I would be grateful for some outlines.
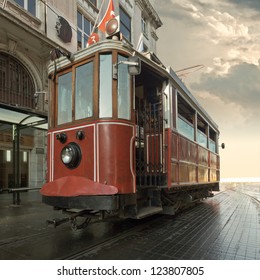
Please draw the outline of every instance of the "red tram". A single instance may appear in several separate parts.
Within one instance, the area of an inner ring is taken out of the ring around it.
[[[48,143],[48,167],[47,182],[41,189],[43,202],[70,214],[73,219],[78,216],[106,218],[112,215],[121,217],[140,218],[157,213],[173,214],[189,204],[212,195],[212,191],[219,190],[220,167],[218,151],[218,143],[219,131],[217,126],[171,69],[166,69],[155,55],[148,53],[139,53],[121,41],[107,40],[95,44],[74,54],[74,60],[62,57],[54,61],[49,68],[50,86],[51,92],[50,97]]]

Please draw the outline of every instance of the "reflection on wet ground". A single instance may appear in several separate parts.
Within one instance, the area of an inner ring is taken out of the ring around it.
[[[260,259],[260,205],[249,197],[234,191],[230,190],[220,194],[209,200],[207,200],[196,207],[185,212],[171,219],[163,218],[147,228],[131,236],[127,239],[122,239],[111,244],[106,248],[102,248],[98,251],[90,252],[84,255],[81,259],[169,259],[203,259],[207,260],[214,259]]]
[[[260,260],[260,203],[241,192],[249,191],[260,194],[260,185],[251,186],[236,186],[236,192],[229,186],[225,186],[225,191],[174,217],[164,216],[155,216],[146,225],[144,221],[127,220],[123,221],[104,222],[91,225],[86,229],[73,232],[69,225],[65,224],[56,229],[47,227],[45,223],[47,219],[61,216],[61,214],[53,211],[51,207],[41,204],[38,192],[22,193],[22,206],[18,207],[11,206],[12,199],[10,194],[0,195],[0,259],[63,259],[86,248],[94,248],[77,258],[84,259],[256,259]],[[130,228],[134,229],[128,234],[119,236],[123,232],[127,232]],[[94,246],[103,242],[103,246]],[[109,238],[111,242],[104,242]],[[119,238],[111,239],[116,236]]]

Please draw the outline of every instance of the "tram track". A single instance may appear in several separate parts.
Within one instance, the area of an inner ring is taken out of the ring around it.
[[[251,204],[260,201],[249,195],[229,189],[222,192],[214,198],[203,202],[192,209],[188,209],[171,219],[160,216],[145,224],[134,228],[121,235],[115,236],[93,246],[67,257],[66,259],[80,259],[84,260],[99,259],[156,259],[160,258],[167,259],[258,259],[260,251],[258,250],[259,246],[257,239],[257,229],[260,226],[253,223],[258,218],[258,208]],[[248,227],[252,227],[252,231],[248,231]]]
[[[234,188],[233,192],[234,191],[241,194],[245,195],[249,197],[259,204],[260,206],[260,200],[252,195],[249,194],[242,191],[236,190]]]
[[[142,220],[113,220],[90,224],[88,228],[72,231],[69,225],[62,225],[57,229],[45,227],[43,223],[37,223],[38,230],[36,226],[28,225],[27,230],[21,228],[18,235],[0,240],[0,258],[5,259],[53,259],[57,260],[98,259],[154,259],[161,258],[178,259],[207,258],[211,257],[211,247],[216,255],[212,254],[216,258],[229,258],[227,257],[240,258],[239,254],[251,259],[255,259],[259,256],[258,247],[252,246],[257,242],[252,235],[247,236],[247,231],[244,231],[244,222],[249,223],[259,219],[259,200],[239,190],[230,188],[217,194],[211,199],[203,200],[202,202],[171,217],[159,214]],[[238,250],[242,246],[248,246],[252,249],[250,256],[248,251],[242,252]],[[259,225],[253,225],[252,232],[256,231]],[[11,228],[10,224],[6,229]],[[244,235],[244,239],[239,238]],[[20,221],[17,226],[21,225]]]
[[[230,187],[226,189],[222,190],[216,194],[214,195],[222,194],[220,193],[225,192],[229,190],[234,191],[241,194],[247,195],[247,196],[252,198],[253,200],[259,204],[260,204],[260,199],[258,199],[259,193],[253,194],[249,194],[251,193],[251,190],[250,189],[246,189],[246,191],[243,191],[243,187],[241,191],[240,189],[242,188],[239,186],[237,187],[233,186],[235,187]],[[249,191],[250,193],[248,193]]]
[[[86,254],[97,251],[105,247],[108,247],[117,241],[127,238],[144,229],[150,226],[154,223],[158,222],[161,218],[160,214],[155,216],[147,218],[147,220],[142,220],[142,224],[139,224],[134,226],[129,229],[127,229],[123,232],[119,232],[119,233],[110,237],[108,237],[101,241],[95,244],[91,245],[86,248],[75,253],[64,256],[60,259],[68,260],[72,260],[81,259]]]
[[[7,246],[15,243],[16,244],[26,242],[27,240],[31,240],[35,238],[40,238],[49,237],[50,235],[54,235],[60,232],[62,232],[65,230],[63,229],[58,230],[60,231],[56,230],[55,232],[43,232],[31,234],[24,236],[17,237],[13,237],[3,240],[5,241],[0,241],[0,249],[3,246]]]
[[[142,220],[142,224],[136,225],[133,227],[124,231],[123,233],[121,232],[111,237],[106,238],[106,239],[96,243],[96,244],[88,246],[88,247],[75,253],[66,255],[58,259],[71,260],[84,259],[85,254],[86,255],[88,256],[92,254],[95,255],[95,253],[101,252],[102,249],[105,249],[112,248],[113,244],[117,243],[124,239],[130,238],[135,235],[139,236],[140,235],[140,231],[144,230],[150,227],[152,230],[152,224],[155,224],[159,222],[163,224],[162,218],[165,218],[166,216],[158,214],[158,215],[147,218],[149,220]],[[180,221],[184,218],[181,218],[183,214],[187,213],[195,209],[200,206],[198,205],[201,203],[196,203],[196,204],[173,216]],[[212,218],[212,214],[208,213],[209,217],[205,217],[206,220],[210,220]],[[187,223],[188,225],[189,221],[186,217],[183,221]],[[221,196],[221,193],[225,193],[225,191],[223,191],[219,193]]]

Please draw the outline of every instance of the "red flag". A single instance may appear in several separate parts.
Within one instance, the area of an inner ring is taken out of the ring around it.
[[[116,17],[115,16],[113,0],[110,0],[108,6],[107,10],[106,11],[104,16],[100,22],[97,27],[103,32],[105,32],[106,23],[111,19]]]

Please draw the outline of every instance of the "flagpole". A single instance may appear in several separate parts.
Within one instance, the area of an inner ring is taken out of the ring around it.
[[[97,23],[98,20],[103,6],[105,1],[106,0],[103,0],[100,7],[99,12],[97,16],[94,24],[93,29],[91,33],[93,33],[96,27]]]

